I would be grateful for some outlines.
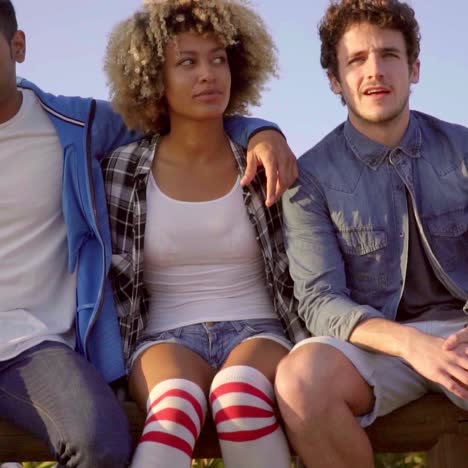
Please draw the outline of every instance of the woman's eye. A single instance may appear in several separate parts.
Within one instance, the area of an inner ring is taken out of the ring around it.
[[[226,62],[226,58],[223,56],[219,56],[221,57],[216,57],[213,59],[213,63],[218,64],[222,64]]]
[[[194,60],[192,59],[184,59],[179,62],[179,65],[186,66],[194,64]]]

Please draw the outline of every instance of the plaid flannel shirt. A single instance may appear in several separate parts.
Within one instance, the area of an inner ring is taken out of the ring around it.
[[[141,336],[147,322],[148,308],[148,296],[143,279],[143,253],[146,218],[146,189],[154,155],[160,139],[156,136],[117,149],[102,161],[103,172],[109,212],[113,248],[110,275],[116,300],[126,360],[130,357],[136,342]],[[263,169],[259,169],[258,174],[250,185],[244,188],[243,197],[249,217],[257,232],[257,237],[263,256],[267,287],[272,298],[274,307],[288,337],[294,343],[309,336],[303,323],[297,313],[297,303],[293,293],[293,282],[289,274],[288,263],[283,240],[281,200],[268,209],[265,205],[266,178]],[[244,173],[246,166],[246,157],[241,147],[234,144],[233,147],[240,174]]]

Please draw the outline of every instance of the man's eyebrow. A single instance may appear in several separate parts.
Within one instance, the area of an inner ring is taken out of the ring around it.
[[[384,52],[388,52],[401,53],[402,51],[399,47],[393,46],[390,46],[386,47],[376,48],[375,50],[380,53]],[[355,51],[352,51],[348,56],[348,58],[354,57],[367,54],[369,52],[366,50],[359,50]]]
[[[386,52],[401,53],[402,51],[399,47],[389,46],[391,47],[387,47],[379,48],[378,51],[381,52]]]

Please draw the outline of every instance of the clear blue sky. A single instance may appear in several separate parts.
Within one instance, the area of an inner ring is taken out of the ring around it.
[[[18,66],[18,73],[54,93],[108,98],[108,93],[102,67],[103,56],[109,32],[115,23],[132,14],[141,4],[143,0],[13,0],[21,27],[27,34],[28,50],[26,63]],[[263,17],[272,33],[279,50],[281,78],[270,83],[261,107],[252,109],[252,114],[277,122],[286,133],[292,149],[299,155],[316,143],[346,117],[346,111],[329,89],[327,81],[319,63],[319,42],[317,36],[317,24],[327,4],[328,0],[254,0],[253,4]],[[415,9],[422,31],[422,63],[421,82],[413,88],[412,107],[446,120],[468,125],[468,29],[465,22],[468,17],[468,2],[464,0],[409,0]]]

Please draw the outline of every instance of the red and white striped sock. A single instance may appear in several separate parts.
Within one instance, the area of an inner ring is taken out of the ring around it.
[[[204,421],[207,409],[207,401],[202,389],[194,383],[185,379],[170,379],[159,383],[150,392],[147,403],[147,417],[143,432],[133,458],[131,468],[138,468],[190,468],[192,457],[194,447]]]
[[[287,441],[274,413],[274,393],[273,386],[265,376],[255,368],[247,366],[232,366],[220,371],[213,380],[210,393],[210,402],[224,460],[225,466],[229,468],[243,468],[247,467],[264,468],[286,468],[290,466],[290,456]]]

